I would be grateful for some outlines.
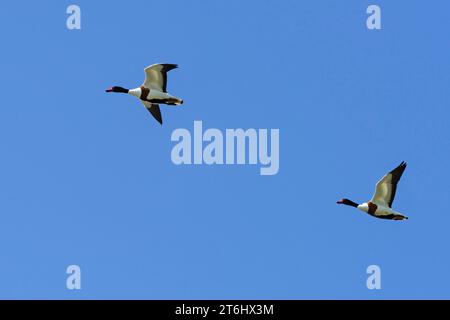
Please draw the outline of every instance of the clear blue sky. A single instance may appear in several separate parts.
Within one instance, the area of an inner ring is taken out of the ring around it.
[[[121,4],[110,1],[4,1],[0,15],[1,50],[0,167],[0,298],[226,299],[230,298],[279,299],[323,298],[387,299],[394,298],[450,298],[449,250],[450,144],[450,55],[448,1],[337,1],[130,1]],[[202,120],[205,128],[280,128],[280,172],[274,176],[260,176],[258,166],[174,166],[170,159],[172,131],[177,128],[192,129],[194,120]],[[157,62],[177,63],[181,67],[170,74],[168,90],[186,101],[182,108],[163,108],[164,126],[159,126],[134,97],[104,93],[108,86],[136,87],[142,83],[144,67]],[[379,220],[334,202],[344,196],[359,202],[370,200],[377,179],[404,160],[409,164],[398,189],[394,207],[411,218],[404,222]],[[82,31],[66,30],[66,7],[74,2],[82,7]],[[82,291],[68,291],[65,286],[67,265],[78,264],[82,270]],[[378,4],[382,10],[382,31],[369,31],[366,27],[367,5]],[[382,291],[366,289],[366,268],[373,263],[382,269]]]

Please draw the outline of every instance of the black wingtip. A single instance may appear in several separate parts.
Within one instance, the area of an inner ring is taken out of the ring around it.
[[[404,161],[402,161],[398,166],[398,168],[403,167],[405,167],[406,169],[407,163]]]
[[[164,72],[168,72],[174,69],[177,69],[178,67],[178,65],[176,64],[163,64],[164,68],[163,69]]]

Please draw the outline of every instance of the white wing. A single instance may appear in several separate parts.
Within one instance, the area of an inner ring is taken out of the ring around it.
[[[404,161],[399,166],[387,174],[377,183],[376,188],[375,194],[371,200],[373,203],[391,208],[394,200],[398,183],[407,165]]]
[[[155,64],[146,68],[145,71],[146,78],[143,86],[150,89],[157,90],[162,92],[166,92],[167,80],[167,72],[174,69],[178,67],[177,65],[173,64]]]

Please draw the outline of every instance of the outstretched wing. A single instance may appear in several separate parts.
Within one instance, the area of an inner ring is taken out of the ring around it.
[[[144,87],[164,92],[166,92],[167,82],[167,72],[174,69],[178,67],[177,65],[173,64],[155,64],[146,68],[145,71],[146,78],[143,85]]]
[[[145,101],[142,101],[144,105],[146,108],[150,113],[161,125],[163,124],[162,117],[159,105],[157,104],[153,104],[149,102]]]
[[[406,162],[402,162],[399,166],[387,174],[378,182],[376,186],[376,190],[371,202],[391,208],[392,204],[394,200],[398,183],[401,177],[407,166]]]

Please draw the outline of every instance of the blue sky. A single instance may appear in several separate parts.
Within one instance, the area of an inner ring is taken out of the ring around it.
[[[0,85],[3,96],[0,111],[1,170],[0,195],[0,298],[53,299],[356,299],[450,298],[449,224],[450,136],[449,116],[450,44],[448,40],[448,1],[345,1],[236,1],[131,1],[121,4],[109,1],[26,1],[4,1],[0,15],[2,50]],[[280,172],[274,176],[260,176],[258,166],[175,166],[170,159],[172,131],[178,128],[193,130],[193,120],[202,120],[204,128],[280,128]],[[162,107],[165,124],[161,128],[134,97],[104,93],[111,84],[134,88],[143,82],[143,68],[157,62],[178,63],[180,68],[170,73],[168,90],[186,101],[181,108]],[[379,178],[404,160],[409,164],[397,191],[394,207],[411,218],[407,222],[383,221],[334,203],[344,196],[361,203],[370,199]],[[366,27],[366,7],[377,3],[382,9],[382,31],[369,31]],[[82,7],[82,30],[69,31],[66,27],[66,7],[72,3]],[[82,271],[82,290],[70,291],[65,288],[67,265],[78,264]],[[366,289],[366,268],[375,263],[382,270],[382,290]]]

